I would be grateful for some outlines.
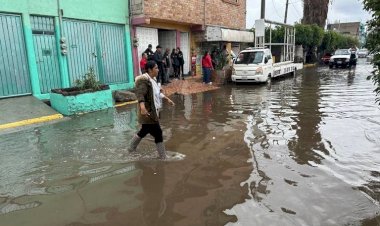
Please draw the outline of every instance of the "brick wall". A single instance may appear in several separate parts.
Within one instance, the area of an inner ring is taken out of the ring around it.
[[[245,29],[246,25],[246,0],[238,0],[238,4],[234,4],[237,0],[144,0],[144,14],[148,17],[158,19],[176,21],[176,22],[185,23],[202,25],[204,22],[204,1],[206,1],[206,25],[215,25],[229,28],[240,29]]]

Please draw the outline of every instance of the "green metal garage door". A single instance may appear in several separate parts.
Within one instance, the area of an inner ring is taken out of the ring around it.
[[[76,79],[82,79],[90,67],[94,68],[96,74],[99,76],[97,57],[96,37],[95,22],[90,22],[71,20],[63,20],[63,35],[67,40],[67,49],[68,67],[71,85],[74,85]]]
[[[31,94],[31,84],[29,74],[24,36],[23,32],[21,16],[15,15],[0,14],[0,98],[5,97],[18,95]]]
[[[100,81],[104,82],[106,84],[112,84],[126,82],[128,81],[128,77],[126,71],[125,36],[125,25],[120,25],[83,21],[65,19],[63,23],[64,36],[67,38],[68,54],[67,53],[70,81],[72,85],[76,79],[81,79],[89,69],[89,67],[93,67]]]
[[[100,39],[100,49],[102,58],[101,62],[103,67],[104,82],[108,84],[127,82],[126,62],[125,47],[125,29],[123,25],[99,24],[98,29],[99,27]]]
[[[41,93],[49,93],[51,89],[57,88],[61,88],[61,81],[59,69],[58,55],[57,50],[57,45],[55,35],[54,24],[54,20],[52,17],[48,17],[32,16],[31,19],[33,38],[34,45],[40,84],[41,89]]]

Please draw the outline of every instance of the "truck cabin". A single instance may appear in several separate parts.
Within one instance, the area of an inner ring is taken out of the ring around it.
[[[265,50],[257,50],[255,51],[244,51],[240,52],[238,57],[235,62],[235,64],[262,64],[262,63],[266,64],[271,58],[271,54],[267,54]]]

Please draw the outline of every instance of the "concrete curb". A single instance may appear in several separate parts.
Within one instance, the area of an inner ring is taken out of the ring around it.
[[[313,64],[304,64],[304,68],[308,68],[317,66],[317,63]]]
[[[63,118],[63,115],[61,114],[55,114],[53,115],[45,116],[36,118],[28,119],[20,121],[9,123],[4,124],[0,125],[0,130],[5,129],[13,128],[23,126],[29,125],[37,123],[41,123],[59,119]]]
[[[137,99],[136,101],[131,101],[118,104],[114,105],[114,107],[120,107],[132,104],[134,104],[138,103]]]

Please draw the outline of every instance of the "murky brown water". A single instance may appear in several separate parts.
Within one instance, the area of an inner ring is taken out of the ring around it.
[[[185,96],[173,96],[177,107],[165,109],[162,122],[167,149],[185,154],[186,159],[166,162],[151,159],[154,147],[152,139],[144,140],[139,149],[142,160],[124,154],[129,140],[138,128],[135,106],[84,115],[64,122],[0,136],[0,225],[27,225],[31,226],[54,225],[241,225],[360,225],[371,226],[380,225],[380,108],[374,102],[373,86],[366,78],[372,67],[361,62],[354,70],[331,70],[327,68],[309,69],[295,77],[275,81],[270,85],[231,85],[215,91]]]

